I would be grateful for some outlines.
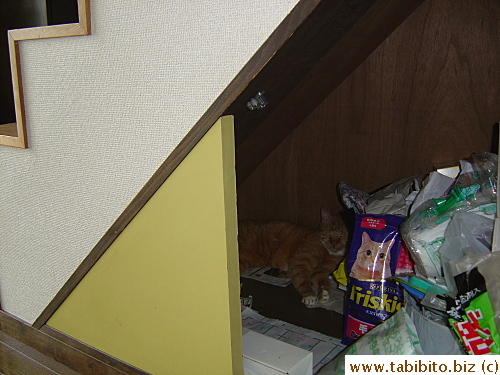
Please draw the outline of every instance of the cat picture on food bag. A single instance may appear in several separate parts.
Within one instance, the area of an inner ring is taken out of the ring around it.
[[[382,243],[378,242],[372,240],[367,232],[363,232],[361,245],[358,249],[356,259],[351,269],[350,277],[360,280],[383,280],[391,276],[390,263],[390,251],[393,239],[387,241]]]

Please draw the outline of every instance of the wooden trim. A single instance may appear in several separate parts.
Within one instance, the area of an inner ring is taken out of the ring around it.
[[[21,374],[26,375],[30,374],[37,375],[50,374],[79,375],[81,374],[60,363],[44,355],[32,348],[23,344],[19,341],[5,334],[0,331],[0,359],[0,374]]]
[[[87,345],[64,334],[48,326],[44,325],[40,330],[42,332],[62,343],[66,344],[88,356],[92,357],[106,365],[121,373],[132,375],[147,375],[148,373],[126,363],[105,353]]]
[[[21,78],[21,70],[19,62],[19,48],[18,44],[9,31],[8,34],[8,42],[10,58],[12,79],[15,110],[16,117],[15,130],[15,136],[11,136],[0,134],[0,144],[10,146],[22,148],[27,148],[28,144],[26,135],[26,131],[24,111],[24,105]]]
[[[0,341],[0,374],[12,374],[35,375],[57,375],[57,373],[52,371],[31,358]],[[0,331],[0,340],[2,340],[2,335]]]
[[[8,30],[8,40],[12,77],[16,119],[15,128],[15,132],[4,133],[0,126],[0,145],[4,145],[22,148],[27,148],[28,146],[22,85],[22,76],[18,42],[24,40],[28,40],[61,37],[89,35],[91,31],[90,26],[90,0],[78,0],[79,23],[76,23],[17,29]]]
[[[44,325],[61,304],[83,278],[86,274],[157,190],[195,146],[217,120],[224,114],[225,110],[229,107],[276,52],[277,49],[281,48],[299,26],[312,12],[319,2],[315,0],[301,0],[277,28],[203,115],[145,185],[92,250],[40,315],[33,323],[33,327],[38,328]]]
[[[0,310],[0,334],[5,336],[0,336],[0,344],[4,343],[8,346],[13,345],[11,338],[55,361],[81,374],[105,375],[122,375],[126,374],[139,375],[145,375],[149,374],[67,336],[49,327],[45,326],[40,330],[35,329],[24,322]],[[30,358],[22,358],[22,355],[14,357],[15,363],[20,363],[39,358],[35,353],[28,349],[23,349],[22,353]],[[43,358],[36,361],[43,364]]]
[[[40,331],[57,340],[87,355],[92,357],[108,366],[110,366],[117,370],[130,375],[144,375],[148,373],[121,361],[103,352],[91,347],[60,332],[46,325],[41,327]]]

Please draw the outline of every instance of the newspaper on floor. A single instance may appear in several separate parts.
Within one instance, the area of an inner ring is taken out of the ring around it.
[[[278,286],[285,287],[291,284],[291,279],[284,273],[275,268],[263,267],[261,268],[253,268],[245,270],[241,273],[241,277],[257,280],[265,283]]]
[[[335,358],[345,347],[341,343],[341,339],[332,337],[278,320],[267,318],[259,314],[255,311],[249,308],[242,309],[242,317],[243,327],[282,341],[309,351],[313,352],[313,372],[316,373],[322,367]]]
[[[292,283],[291,279],[277,269],[273,268],[263,267],[261,268],[254,268],[245,270],[241,273],[241,277],[260,281],[269,284],[282,287],[285,287]],[[330,278],[330,287],[329,300],[326,302],[318,302],[307,307],[312,308],[322,308],[334,311],[340,314],[344,314],[344,302],[345,290],[340,289],[339,283]],[[242,304],[251,308],[251,302],[252,304],[251,296],[249,296],[250,300],[245,302],[242,299]],[[242,284],[240,284],[240,289],[241,291]]]

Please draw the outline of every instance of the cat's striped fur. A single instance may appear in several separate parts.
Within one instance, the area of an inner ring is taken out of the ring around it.
[[[328,302],[330,287],[329,277],[341,261],[345,253],[347,237],[347,231],[342,220],[339,215],[332,216],[326,209],[321,209],[321,225],[317,230],[287,222],[281,221],[261,221],[247,220],[239,222],[238,235],[240,271],[256,267],[271,267],[286,271],[293,284],[302,297],[302,302],[308,306],[314,305],[318,302]]]

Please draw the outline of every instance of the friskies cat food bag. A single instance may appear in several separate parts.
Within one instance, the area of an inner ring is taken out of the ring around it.
[[[400,254],[403,250],[399,232],[399,227],[405,218],[392,215],[380,215],[356,214],[355,226],[349,253],[346,259],[346,270],[349,280],[347,287],[344,322],[344,333],[343,344],[350,344],[377,325],[386,320],[403,306],[403,297],[402,290],[398,284],[389,278],[395,275]]]

